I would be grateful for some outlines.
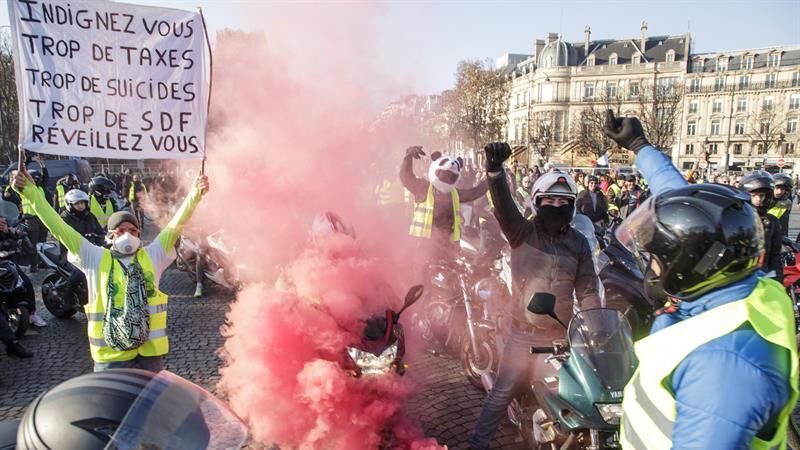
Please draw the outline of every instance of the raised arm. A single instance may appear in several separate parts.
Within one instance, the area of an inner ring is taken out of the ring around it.
[[[462,203],[468,203],[478,199],[484,197],[488,189],[488,182],[480,182],[477,186],[467,189],[459,189],[458,191],[461,204]]]
[[[170,221],[161,231],[154,242],[159,242],[167,254],[173,248],[179,237],[184,225],[191,217],[202,196],[208,189],[208,179],[204,176],[199,177],[194,186],[178,210]]]
[[[400,180],[404,187],[410,191],[418,203],[425,201],[428,189],[428,181],[416,177],[413,171],[413,159],[419,159],[425,155],[421,146],[411,146],[406,151],[406,155],[402,161],[399,175]]]
[[[511,155],[511,150],[507,143],[492,143],[485,146],[489,190],[494,206],[494,213],[505,236],[512,248],[520,246],[534,229],[534,225],[523,217],[516,205],[507,182],[502,164]]]

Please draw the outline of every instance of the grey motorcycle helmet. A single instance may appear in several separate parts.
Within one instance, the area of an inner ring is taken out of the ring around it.
[[[64,382],[37,397],[27,408],[17,432],[17,450],[99,450],[110,448],[121,450],[145,448],[200,450],[215,448],[240,448],[247,436],[246,427],[226,406],[205,390],[182,378],[167,371],[156,373],[135,369],[113,369],[79,376]],[[220,430],[225,430],[226,435],[220,437]]]

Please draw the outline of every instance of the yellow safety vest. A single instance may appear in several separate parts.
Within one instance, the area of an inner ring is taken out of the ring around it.
[[[169,346],[167,332],[167,308],[168,296],[158,290],[155,286],[155,271],[151,260],[145,250],[140,248],[135,257],[141,266],[147,286],[149,321],[149,340],[136,349],[121,351],[108,346],[104,339],[103,330],[105,309],[105,305],[108,301],[108,292],[109,276],[112,272],[112,264],[117,265],[113,271],[114,277],[114,282],[117,287],[113,301],[118,307],[124,304],[127,287],[125,274],[118,261],[113,258],[109,250],[104,250],[98,271],[99,279],[93,281],[95,292],[94,302],[85,306],[85,310],[88,321],[88,335],[91,355],[94,361],[102,363],[117,361],[127,361],[139,356],[160,356],[169,352]]]
[[[784,449],[786,445],[786,433],[789,417],[798,397],[798,356],[794,332],[795,322],[791,302],[781,284],[772,280],[760,278],[756,287],[747,298],[717,307],[702,314],[663,329],[635,343],[635,352],[639,361],[639,366],[624,391],[621,443],[623,448],[641,450],[669,450],[672,446],[672,430],[676,416],[676,400],[664,385],[674,370],[686,356],[701,345],[728,334],[747,322],[764,339],[776,345],[786,348],[790,353],[790,374],[787,374],[792,390],[790,399],[778,416],[776,432],[769,441],[754,437],[749,448],[757,450]]]
[[[113,206],[110,200],[106,200],[105,204],[105,208],[102,207],[94,195],[92,195],[90,199],[90,212],[95,216],[102,227],[106,227],[109,217],[114,213]]]
[[[65,189],[63,185],[57,183],[56,188],[57,200],[56,207],[59,208],[64,208],[66,207],[65,198]]]
[[[423,203],[416,203],[409,232],[411,236],[426,238],[431,238],[433,225],[434,201],[433,185],[429,183],[426,199]],[[454,220],[453,232],[451,236],[452,240],[456,242],[460,240],[460,201],[457,189],[453,189],[451,192]]]
[[[768,214],[770,214],[774,216],[779,219],[789,210],[784,206],[780,205],[776,205],[774,206],[768,210]]]
[[[136,199],[134,187],[135,184],[132,182],[130,187],[129,192],[128,200],[133,204]],[[148,193],[146,186],[142,182],[142,186],[145,197],[146,195],[147,197]]]
[[[616,183],[612,183],[609,187],[613,192],[614,196],[618,196],[619,195],[621,191],[621,187],[619,187]]]
[[[21,200],[22,214],[36,216],[36,213],[34,212],[32,203],[25,197],[21,195]],[[45,195],[43,188],[37,185],[38,190],[42,193],[42,196],[46,196]]]

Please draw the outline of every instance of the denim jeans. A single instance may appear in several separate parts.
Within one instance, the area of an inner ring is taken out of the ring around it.
[[[150,371],[156,373],[164,369],[163,356],[146,357],[140,355],[133,359],[126,361],[117,361],[105,363],[94,362],[94,372],[97,372],[109,369],[141,369]]]
[[[531,334],[521,332],[513,329],[510,336],[504,347],[498,369],[498,374],[493,387],[485,400],[475,427],[468,440],[470,448],[480,450],[488,449],[489,445],[501,419],[506,415],[507,408],[517,394],[519,388],[524,387],[529,378],[529,371],[532,360],[530,349],[536,342]]]

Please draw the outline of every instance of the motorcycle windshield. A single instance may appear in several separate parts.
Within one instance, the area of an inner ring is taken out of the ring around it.
[[[10,202],[4,200],[0,200],[0,217],[4,218],[9,226],[15,226],[16,223],[19,217],[19,211],[18,207],[14,204]]]
[[[149,382],[139,395],[105,448],[123,450],[151,449],[170,450],[195,450],[214,449],[233,450],[240,449],[244,444],[248,435],[246,426],[225,404],[204,389],[168,371],[161,371]]]
[[[605,387],[609,390],[616,391],[622,390],[633,374],[636,364],[633,348],[632,332],[629,324],[622,314],[613,309],[602,308],[580,311],[574,316],[569,326],[568,333],[571,352],[589,364]]]

